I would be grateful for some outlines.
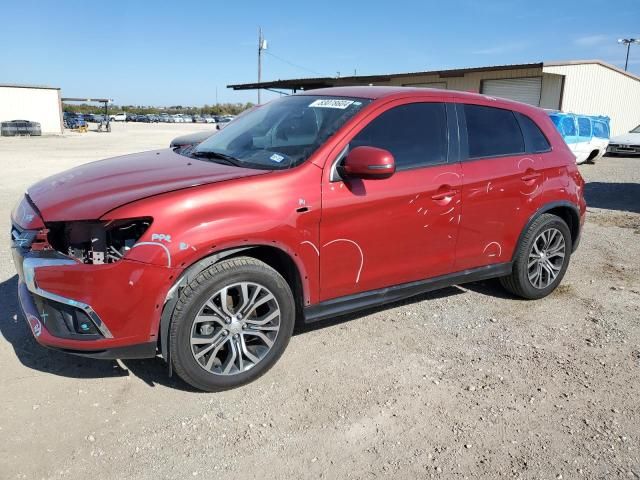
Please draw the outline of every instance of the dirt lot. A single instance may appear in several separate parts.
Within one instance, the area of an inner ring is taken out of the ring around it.
[[[640,478],[640,159],[607,158],[580,168],[587,180],[588,220],[581,245],[560,288],[546,300],[527,302],[511,298],[492,282],[455,287],[350,317],[350,321],[334,321],[296,335],[279,363],[267,375],[247,387],[219,394],[195,393],[176,378],[169,379],[162,360],[112,362],[85,360],[38,347],[16,309],[16,277],[10,260],[8,235],[0,235],[0,366],[4,377],[0,391],[0,478],[90,478],[173,479],[198,478],[539,478]],[[97,158],[166,146],[172,137],[210,125],[116,125],[113,134],[68,134],[63,137],[0,139],[0,226],[8,233],[10,209],[28,185],[47,175]]]

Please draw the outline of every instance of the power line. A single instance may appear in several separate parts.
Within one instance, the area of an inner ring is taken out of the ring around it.
[[[304,70],[317,75],[322,76],[326,76],[324,74],[294,63],[287,60],[272,53],[268,50],[264,50],[264,54],[265,53],[281,61],[299,69]]]

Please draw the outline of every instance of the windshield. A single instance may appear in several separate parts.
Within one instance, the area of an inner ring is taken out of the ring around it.
[[[634,129],[629,132],[631,133],[640,133],[640,125],[638,125],[638,126],[634,128]]]
[[[290,168],[302,163],[349,119],[372,100],[355,98],[299,95],[286,97],[273,101],[237,118],[221,131],[203,142],[193,151],[192,155],[211,158],[214,162],[218,158],[238,166],[273,170]]]

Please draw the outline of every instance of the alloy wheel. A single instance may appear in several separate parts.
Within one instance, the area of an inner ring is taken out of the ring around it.
[[[240,282],[223,287],[211,296],[200,309],[193,322],[190,335],[191,351],[195,360],[204,370],[217,375],[235,375],[249,370],[265,358],[275,341],[279,331],[281,314],[279,305],[273,293],[264,286],[253,282]]]
[[[565,240],[563,235],[557,228],[550,228],[543,231],[535,238],[528,256],[527,271],[529,281],[534,288],[540,289],[544,289],[548,287],[555,281],[562,269],[565,260],[566,248]]]

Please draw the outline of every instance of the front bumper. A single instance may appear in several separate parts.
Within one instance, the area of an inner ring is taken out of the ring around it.
[[[607,153],[610,153],[622,155],[640,155],[640,145],[614,144],[610,144],[607,148]]]
[[[145,358],[155,356],[161,310],[169,287],[176,275],[175,269],[156,266],[124,259],[114,263],[99,265],[82,264],[53,250],[31,251],[29,242],[23,239],[30,238],[29,232],[13,226],[12,257],[19,275],[18,292],[20,306],[35,338],[42,345],[75,354],[101,358]]]

